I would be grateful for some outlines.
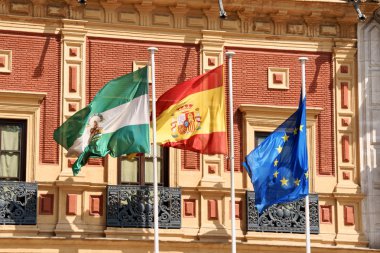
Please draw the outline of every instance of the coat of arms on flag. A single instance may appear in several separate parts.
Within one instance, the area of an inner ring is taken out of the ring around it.
[[[78,158],[72,167],[74,175],[78,174],[82,166],[84,166],[90,157],[103,157],[109,154],[115,158],[124,154],[139,153],[149,153],[150,148],[149,133],[149,102],[147,72],[147,66],[129,74],[116,78],[105,85],[96,95],[89,105],[76,113],[62,124],[54,133],[54,138],[56,142],[64,147],[67,151],[68,156],[76,155]]]
[[[202,75],[193,78],[175,86],[163,94],[157,101],[157,143],[167,147],[172,147],[211,155],[218,154],[227,154],[227,146],[226,120],[223,79],[223,66],[220,66]]]
[[[200,113],[199,108],[193,108],[193,104],[185,104],[185,105],[179,108],[178,108],[176,113],[172,115],[172,124],[171,122],[172,130],[172,138],[176,138],[182,135],[191,134],[195,132],[200,129],[201,129],[201,117]]]

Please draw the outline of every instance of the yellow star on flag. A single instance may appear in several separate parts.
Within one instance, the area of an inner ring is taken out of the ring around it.
[[[281,137],[284,141],[284,142],[288,141],[289,137],[286,133],[285,133],[283,137]]]
[[[276,159],[274,162],[274,166],[276,167],[277,166],[279,161]]]
[[[303,127],[305,126],[301,125],[300,126],[299,130],[302,132],[303,131]]]
[[[284,176],[280,181],[282,185],[283,186],[287,186],[288,185],[288,181]]]
[[[296,127],[293,131],[293,134],[296,135],[297,135],[298,129]]]
[[[282,152],[282,148],[279,144],[278,148],[276,148],[279,154]]]
[[[305,174],[305,178],[308,179],[309,175],[307,171]]]
[[[277,170],[273,175],[276,179],[277,178],[279,173]]]
[[[301,181],[297,178],[294,182],[295,185],[298,186],[299,186],[300,182]]]

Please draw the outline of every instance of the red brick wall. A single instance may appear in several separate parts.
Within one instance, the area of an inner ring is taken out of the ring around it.
[[[146,61],[150,60],[150,55],[147,48],[151,46],[156,46],[159,50],[155,53],[156,76],[156,96],[157,98],[173,86],[195,76],[199,75],[200,71],[200,64],[199,47],[192,45],[164,44],[156,44],[131,41],[109,39],[93,38],[88,38],[87,45],[87,84],[86,88],[87,102],[89,102],[103,85],[112,79],[127,73],[132,72],[133,68],[133,61]],[[192,165],[183,164],[184,167]]]
[[[61,64],[60,57],[60,35],[53,35],[26,33],[13,33],[5,31],[0,31],[0,49],[5,50],[12,50],[12,73],[0,73],[0,77],[1,89],[20,91],[47,92],[46,97],[41,106],[40,137],[40,143],[39,147],[40,157],[40,162],[58,164],[58,146],[53,140],[53,132],[59,125],[60,103],[60,68]]]
[[[242,169],[241,163],[244,158],[241,139],[243,135],[241,125],[239,125],[242,121],[242,115],[238,109],[240,104],[274,105],[279,106],[298,106],[301,87],[301,66],[298,58],[306,55],[309,59],[306,64],[306,80],[307,106],[324,108],[318,117],[316,133],[316,164],[318,173],[326,175],[334,175],[334,151],[333,94],[332,63],[332,57],[330,53],[312,53],[280,51],[271,51],[248,49],[236,49],[227,49],[237,52],[233,59],[234,113],[235,162],[235,167]],[[268,67],[281,67],[290,69],[289,75],[290,85],[290,90],[269,90],[267,76]],[[226,70],[226,81],[228,78]]]

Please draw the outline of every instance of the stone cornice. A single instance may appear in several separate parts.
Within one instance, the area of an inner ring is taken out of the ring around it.
[[[204,30],[220,30],[239,34],[280,36],[290,38],[294,36],[328,38],[356,38],[356,29],[354,25],[357,21],[356,13],[351,5],[344,0],[321,0],[307,1],[303,0],[271,1],[252,0],[248,1],[239,0],[225,2],[225,8],[228,13],[228,20],[219,20],[217,2],[213,3],[209,2],[184,0],[145,0],[140,3],[122,0],[90,0],[86,7],[81,6],[74,0],[60,0],[54,1],[42,0],[24,1],[10,0],[0,2],[0,19],[4,21],[17,20],[21,22],[32,19],[46,24],[61,19],[75,19],[88,21],[86,28],[90,29],[93,23],[101,26],[105,29],[111,28],[115,25],[119,25],[125,28],[131,26],[147,26],[159,28],[199,31]],[[370,18],[380,4],[368,1],[363,5],[363,12]]]

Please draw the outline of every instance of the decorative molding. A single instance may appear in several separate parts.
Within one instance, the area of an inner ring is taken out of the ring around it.
[[[89,198],[89,215],[94,216],[102,216],[103,214],[103,195],[90,195]]]
[[[342,138],[342,161],[347,163],[350,162],[350,145],[349,136],[347,135],[343,135]]]
[[[235,219],[237,220],[241,220],[242,218],[242,210],[243,212],[242,208],[243,202],[241,201],[235,201],[235,206],[234,204],[235,212]],[[229,217],[231,217],[231,201],[230,204],[230,213]]]
[[[289,89],[289,68],[285,68],[269,67],[268,70],[268,89]]]
[[[321,223],[330,224],[332,224],[332,206],[330,205],[321,205],[320,207],[321,219]]]
[[[73,93],[76,93],[78,88],[77,85],[78,85],[77,80],[78,79],[77,76],[77,66],[69,66],[69,91]]]
[[[341,82],[341,108],[344,109],[348,109],[349,107],[349,93],[348,82]]]
[[[192,217],[192,218],[196,217],[196,200],[194,199],[184,199],[184,217],[187,218]]]
[[[208,167],[208,173],[211,174],[216,174],[217,172],[217,165],[209,164]]]
[[[346,226],[350,226],[355,225],[355,221],[354,206],[346,205],[344,207],[344,223]]]
[[[207,201],[208,209],[208,219],[211,220],[218,220],[218,201],[214,199],[212,199]]]
[[[10,50],[0,50],[0,73],[11,73],[12,69],[12,51]]]

